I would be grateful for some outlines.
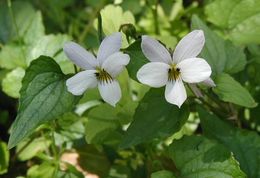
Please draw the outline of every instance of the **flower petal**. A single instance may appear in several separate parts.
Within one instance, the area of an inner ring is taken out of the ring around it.
[[[97,53],[97,58],[99,62],[100,66],[101,66],[104,61],[111,55],[114,53],[119,51],[121,47],[122,43],[122,39],[121,34],[120,32],[117,32],[110,35],[105,38],[104,38],[99,48],[98,55]]]
[[[125,66],[129,63],[130,59],[129,55],[125,54],[121,52],[117,52],[111,55],[106,59],[102,65],[102,68],[110,74],[113,78],[117,76],[123,69],[124,65]]]
[[[194,30],[188,34],[183,38],[181,40],[177,45],[173,54],[173,61],[176,63],[178,63],[183,60],[189,58],[193,58],[197,56],[201,51],[204,45],[205,41],[205,39],[204,34],[202,30]]]
[[[182,104],[183,104],[187,97],[186,91],[183,83],[181,79],[179,79],[175,81],[171,81],[166,84],[165,97],[168,102],[172,104],[176,105],[180,108]]]
[[[121,90],[118,81],[114,80],[111,80],[113,81],[107,83],[105,82],[100,82],[98,83],[98,87],[100,94],[104,101],[115,107],[116,103],[120,100],[121,96]]]
[[[151,62],[144,65],[138,70],[137,75],[138,80],[142,83],[148,85],[152,87],[158,88],[163,86],[167,83],[168,79],[168,73],[170,66],[167,64],[160,62]]]
[[[67,80],[66,83],[67,88],[69,92],[70,92],[74,95],[81,95],[89,88],[95,88],[97,85],[97,80],[95,74],[96,71],[94,70],[87,70],[78,73],[72,77]]]
[[[201,58],[190,58],[185,60],[184,60],[177,64],[177,68],[181,68],[180,69],[181,78],[186,82],[191,83],[196,83],[201,82],[209,78],[211,74],[211,68],[209,64],[203,59]]]
[[[165,62],[163,63],[171,64],[172,63],[172,59],[170,54],[166,48],[156,40],[145,35],[143,37],[142,35],[142,40],[141,45],[142,51],[147,59],[148,59],[152,62]]]
[[[64,45],[63,49],[67,57],[72,60],[75,64],[83,69],[95,69],[97,65],[98,67],[98,62],[94,55],[87,51],[82,47],[78,44],[74,42],[68,42]]]

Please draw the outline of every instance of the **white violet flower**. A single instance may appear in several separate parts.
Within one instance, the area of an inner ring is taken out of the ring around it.
[[[198,83],[203,81],[209,78],[211,74],[211,67],[204,59],[195,57],[201,52],[205,42],[204,34],[202,30],[195,30],[185,36],[177,45],[175,50],[172,56],[167,49],[161,44],[158,41],[147,36],[142,36],[142,40],[141,47],[143,52],[146,57],[150,62],[141,67],[137,73],[137,77],[140,82],[153,87],[158,88],[166,85],[165,96],[166,100],[170,103],[177,105],[179,107],[183,104],[187,97],[187,96],[183,81],[189,83]]]
[[[78,73],[72,77],[67,80],[66,83],[69,92],[70,92],[74,95],[81,95],[88,89],[97,87],[103,100],[113,106],[120,100],[121,96],[121,90],[118,82],[115,77],[122,71],[124,67],[129,63],[130,59],[128,55],[123,53],[119,51],[121,47],[122,41],[121,33],[118,32],[106,37],[102,42],[100,46],[96,57],[91,53],[87,51],[79,45],[73,42],[67,42],[64,46],[64,51],[68,58],[69,58],[78,66],[85,70]]]

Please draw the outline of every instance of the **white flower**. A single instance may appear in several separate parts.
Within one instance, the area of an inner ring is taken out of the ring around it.
[[[92,88],[98,87],[100,94],[104,101],[108,103],[113,106],[120,100],[121,96],[121,90],[118,82],[115,78],[123,69],[129,62],[130,60],[129,56],[119,51],[121,47],[122,40],[121,37],[121,33],[117,32],[105,38],[102,42],[100,46],[96,57],[91,53],[87,51],[79,45],[73,42],[69,42],[64,45],[64,51],[67,56],[78,66],[85,70],[78,73],[66,81],[68,91],[75,95],[82,95],[87,89]]]
[[[148,85],[152,87],[158,88],[166,85],[165,96],[166,100],[170,103],[177,105],[179,107],[183,104],[187,97],[186,91],[184,86],[183,81],[189,83],[198,83],[203,81],[209,78],[211,74],[211,68],[207,62],[204,59],[195,57],[201,52],[205,42],[204,34],[202,30],[194,30],[183,38],[177,45],[172,56],[167,49],[161,44],[157,41],[147,36],[142,36],[142,40],[141,47],[144,54],[151,62],[146,64],[140,68],[137,73],[137,77],[140,82]]]

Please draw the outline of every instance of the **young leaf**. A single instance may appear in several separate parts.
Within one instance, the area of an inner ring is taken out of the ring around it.
[[[148,62],[149,62],[144,55],[141,49],[141,40],[137,40],[127,48],[123,51],[125,52],[129,55],[131,59],[128,65],[127,64],[127,69],[130,77],[135,80],[138,81],[136,77],[136,74],[139,69],[145,64]]]
[[[205,45],[200,55],[202,57],[206,60],[207,60],[211,67],[212,67],[213,75],[219,74],[223,72],[223,71],[230,74],[236,73],[244,69],[246,62],[245,53],[244,55],[243,49],[240,48],[235,46],[229,41],[227,41],[223,39],[215,33],[208,28],[201,19],[200,20],[198,16],[193,16],[192,19],[192,28],[195,29],[201,29],[204,31],[205,37],[205,41],[206,39]]]
[[[246,178],[246,175],[240,170],[238,162],[234,159],[230,152],[222,146],[213,141],[207,139],[201,136],[186,136],[179,140],[175,141],[170,145],[169,150],[169,154],[175,163],[176,167],[179,171],[179,175],[176,177],[188,178],[192,178],[196,177],[201,178],[207,178],[211,177],[218,178],[216,177],[227,178]]]
[[[257,104],[250,94],[244,87],[230,76],[231,75],[225,74],[224,73],[222,74],[217,76],[215,80],[216,86],[213,90],[220,98],[220,99],[224,101],[229,102],[242,106],[251,108],[257,106]]]
[[[12,127],[9,141],[8,148],[11,148],[17,145],[18,143],[29,135],[40,125],[54,119],[59,116],[68,111],[72,109],[79,98],[74,96],[68,92],[66,87],[65,82],[67,78],[62,72],[58,64],[51,58],[44,56],[40,56],[39,58],[32,62],[30,66],[26,71],[26,73],[22,82],[22,87],[20,93],[21,94],[20,103],[18,114]]]
[[[164,138],[169,136],[180,130],[180,129],[188,118],[189,114],[188,107],[185,105],[183,105],[180,110],[177,106],[168,103],[165,99],[163,95],[163,91],[160,89],[152,89],[146,93],[146,94],[139,104],[134,115],[134,120],[129,127],[126,132],[126,134],[121,144],[121,147],[124,148],[132,146],[140,143],[149,141],[155,138]]]
[[[260,178],[260,169],[259,165],[260,159],[260,138],[258,134],[253,132],[240,129],[236,128],[224,121],[219,119],[218,117],[209,113],[205,111],[201,108],[198,108],[200,118],[203,131],[206,136],[216,139],[218,142],[224,145],[233,153],[235,158],[239,161],[241,168],[250,178]]]

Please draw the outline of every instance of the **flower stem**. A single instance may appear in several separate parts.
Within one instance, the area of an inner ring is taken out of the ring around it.
[[[100,45],[103,39],[102,32],[103,34],[102,23],[102,17],[100,13],[99,11],[98,16],[98,38],[100,43]]]
[[[58,153],[56,149],[55,136],[54,136],[56,124],[55,126],[55,120],[53,123],[51,136],[52,142],[51,146],[52,150],[55,163],[55,169],[53,173],[53,177],[56,177],[58,172],[59,164],[59,158]]]
[[[154,7],[152,7],[152,10],[154,21],[155,34],[158,35],[160,34],[159,30],[158,21],[158,0],[157,0]]]

